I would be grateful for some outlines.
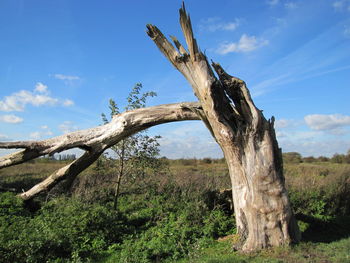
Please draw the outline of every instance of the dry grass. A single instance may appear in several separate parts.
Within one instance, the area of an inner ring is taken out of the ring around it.
[[[54,171],[62,167],[67,163],[63,162],[44,162],[40,161],[34,162],[29,162],[5,168],[0,170],[0,186],[4,189],[8,189],[13,190],[16,192],[22,192],[22,189],[27,190],[42,180],[47,177]]]
[[[335,184],[340,186],[346,184],[350,184],[350,164],[338,164],[332,163],[326,162],[328,163],[311,163],[289,164],[285,164],[285,170],[286,184],[288,188],[293,188],[301,190],[318,189],[328,187]]]

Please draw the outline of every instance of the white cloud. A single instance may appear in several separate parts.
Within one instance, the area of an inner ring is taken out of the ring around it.
[[[48,136],[52,136],[53,134],[52,132],[47,125],[44,125],[40,127],[41,129],[42,130],[30,133],[29,137],[32,139],[36,140],[41,139]]]
[[[4,100],[0,101],[0,110],[3,111],[23,111],[26,105],[30,104],[34,106],[49,105],[54,105],[58,103],[58,99],[47,96],[49,95],[36,94],[32,92],[24,90],[22,90],[18,92],[4,98]]]
[[[284,3],[284,7],[287,9],[291,10],[296,8],[297,6],[298,5],[294,2],[290,2],[292,1]],[[277,6],[278,4],[278,7],[281,3],[281,1],[279,0],[271,0],[267,1],[267,4],[271,7]]]
[[[332,5],[334,9],[338,10],[342,8],[343,8],[344,3],[342,2],[344,1],[334,1]]]
[[[275,128],[277,129],[286,128],[291,125],[291,120],[283,119],[279,119],[281,120],[276,120],[275,123]]]
[[[29,137],[32,139],[37,139],[41,138],[41,133],[39,132],[34,132],[30,133]]]
[[[345,37],[350,38],[350,27],[349,26],[345,26],[343,33]]]
[[[321,131],[331,131],[337,135],[340,131],[341,133],[341,128],[348,126],[350,126],[350,116],[347,116],[339,114],[323,115],[319,114],[315,114],[313,115],[308,115],[304,117],[304,119],[306,123],[311,129]]]
[[[201,21],[199,25],[200,32],[201,31],[207,31],[211,32],[220,31],[233,31],[239,26],[240,22],[240,20],[239,19],[235,19],[235,21],[228,22],[224,22],[219,18],[213,17],[215,18],[209,18]]]
[[[332,4],[333,7],[335,11],[350,11],[350,0],[340,0],[338,1],[334,1]]]
[[[164,131],[164,134],[160,133],[162,137],[159,141],[160,143],[160,154],[169,158],[194,158],[192,157],[201,158],[207,157],[216,158],[222,158],[223,154],[220,148],[210,134],[208,130],[202,122],[196,121],[189,121],[184,124],[170,124],[168,125],[174,128],[169,129],[169,128]]]
[[[66,121],[64,122],[58,126],[58,127],[62,132],[66,134],[67,133],[77,130],[78,130],[78,127],[75,125],[70,121]]]
[[[267,1],[267,4],[271,6],[275,6],[275,5],[279,4],[279,0],[271,0]]]
[[[286,133],[278,131],[276,131],[276,135],[278,138],[278,139],[287,137],[288,135]]]
[[[297,128],[305,124],[304,123],[304,122],[299,120],[291,119],[279,119],[275,121],[275,125],[274,125],[276,129],[287,129],[289,130]]]
[[[15,124],[23,122],[23,118],[21,118],[15,115],[0,115],[0,122],[3,122]]]
[[[289,76],[289,73],[287,73],[279,76],[263,80],[259,83],[255,85],[254,85],[250,88],[253,98],[257,97],[267,92],[271,87],[275,86],[280,85],[286,82],[286,78],[287,80]]]
[[[346,153],[350,148],[350,144],[349,140],[342,140],[338,139],[326,140],[319,141],[310,139],[301,141],[285,139],[278,140],[283,152],[298,152],[305,156],[316,156],[314,157],[323,156],[331,156],[335,153]]]
[[[47,86],[39,82],[36,85],[34,91],[22,90],[18,92],[12,94],[8,96],[5,96],[3,100],[0,100],[0,111],[4,111],[8,112],[13,111],[23,111],[27,105],[37,106],[35,107],[46,105],[53,106],[59,104],[66,106],[70,106],[74,104],[73,101],[67,99],[63,101],[57,98],[52,97],[49,95],[49,91]]]
[[[293,9],[297,8],[297,4],[293,2],[288,2],[284,4],[285,8],[288,9],[292,10]]]
[[[80,84],[82,80],[79,76],[73,75],[55,74],[50,75],[50,76],[56,79],[63,81],[65,85],[72,86],[78,85]]]
[[[0,134],[0,140],[3,141],[8,139],[8,136],[4,134]]]
[[[257,49],[258,48],[264,46],[268,44],[268,41],[263,39],[259,39],[254,36],[249,36],[245,34],[243,34],[238,42],[224,43],[217,49],[217,53],[224,55],[230,53],[234,52],[238,53],[243,52],[250,52]]]
[[[54,76],[54,78],[65,81],[69,81],[80,80],[80,77],[78,76],[69,75],[57,74],[52,75]]]
[[[74,102],[71,100],[67,99],[63,101],[63,105],[66,106],[70,106],[74,105]]]
[[[38,82],[35,87],[34,91],[41,93],[47,93],[48,91],[48,86],[47,86],[40,82]]]
[[[37,139],[42,139],[44,137],[53,135],[54,134],[50,131],[43,132],[39,131],[34,132],[30,133],[29,137],[32,139],[39,140]]]

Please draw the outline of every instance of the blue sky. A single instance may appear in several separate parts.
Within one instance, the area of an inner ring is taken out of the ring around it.
[[[165,59],[145,33],[145,25],[149,23],[157,25],[165,35],[174,35],[183,40],[178,21],[178,10],[182,1],[162,1],[158,0],[138,1],[94,1],[0,0],[0,141],[43,139],[78,129],[83,129],[102,124],[101,113],[108,113],[108,99],[113,98],[121,107],[125,106],[125,99],[135,83],[142,82],[145,91],[156,91],[158,96],[147,101],[151,105],[196,100],[191,89],[182,76]],[[279,143],[284,152],[296,151],[306,156],[332,155],[337,152],[345,153],[350,147],[350,0],[309,0],[305,1],[265,0],[246,1],[234,0],[211,1],[205,0],[188,0],[185,5],[190,13],[198,43],[209,59],[219,63],[231,74],[245,80],[258,107],[264,111],[265,117],[275,116]],[[161,154],[171,158],[192,157],[221,157],[222,153],[202,123],[197,121],[166,124],[148,130],[151,135],[161,134]],[[3,149],[0,154],[8,153]]]

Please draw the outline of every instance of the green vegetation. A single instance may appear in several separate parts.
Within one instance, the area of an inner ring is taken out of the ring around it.
[[[113,209],[117,209],[118,202],[122,180],[126,176],[133,177],[133,180],[137,180],[141,177],[144,177],[146,169],[156,169],[162,166],[161,165],[157,158],[160,152],[158,140],[161,136],[155,136],[151,137],[147,135],[147,131],[145,130],[121,140],[116,144],[110,148],[110,152],[106,152],[103,157],[100,158],[99,163],[103,162],[103,158],[109,158],[109,164],[114,164],[115,176],[115,183],[114,200]],[[146,107],[147,98],[156,96],[156,92],[148,92],[141,94],[142,85],[141,83],[137,83],[129,94],[127,98],[128,103],[124,110],[126,111],[138,109]],[[110,99],[109,104],[110,114],[110,118],[120,113],[119,109],[116,103],[113,99]],[[110,122],[104,113],[102,115],[102,119],[105,124]],[[111,151],[114,156],[107,156]]]
[[[21,201],[11,193],[1,193],[0,206],[1,225],[0,230],[0,252],[2,256],[0,262],[85,262],[89,260],[95,262],[98,258],[111,257],[106,262],[148,262],[156,260],[177,259],[186,256],[195,244],[224,235],[232,234],[234,230],[234,220],[231,214],[213,207],[213,200],[208,197],[206,190],[201,190],[189,185],[185,190],[174,183],[171,178],[163,178],[163,185],[147,183],[149,190],[144,193],[130,194],[121,196],[118,211],[113,210],[113,200],[100,200],[93,202],[84,200],[77,197],[66,197],[54,198],[50,201],[41,203],[41,208],[33,212]],[[195,195],[189,194],[194,191]],[[117,257],[120,261],[115,261]]]
[[[248,255],[244,255],[232,251],[232,244],[236,239],[234,218],[232,214],[230,197],[227,193],[230,186],[227,169],[223,160],[206,159],[177,160],[157,159],[163,169],[144,169],[144,176],[132,181],[132,176],[126,176],[121,189],[117,210],[113,210],[114,192],[114,185],[110,183],[115,175],[115,160],[106,159],[95,164],[78,177],[72,188],[64,195],[51,192],[43,196],[34,202],[25,203],[15,197],[15,193],[5,192],[0,193],[0,262],[98,262],[102,263],[121,262],[218,262],[350,262],[350,168],[350,164],[316,160],[285,160],[285,171],[286,181],[293,207],[303,234],[303,242],[291,248],[276,248]],[[9,189],[19,193],[22,188],[27,189],[54,170],[65,165],[67,161],[41,160],[0,170],[0,183],[2,191]]]

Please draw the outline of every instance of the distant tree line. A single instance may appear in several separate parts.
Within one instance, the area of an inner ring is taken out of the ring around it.
[[[314,156],[302,157],[301,153],[295,152],[289,152],[283,153],[283,159],[285,163],[305,163],[322,162],[343,163],[350,163],[350,150],[348,150],[347,154],[340,154],[336,153],[331,157],[327,157],[323,156],[315,157]]]
[[[309,163],[320,162],[343,163],[350,163],[350,150],[345,154],[340,154],[336,153],[331,157],[321,156],[317,157],[311,156],[303,157],[300,153],[296,152],[287,152],[283,153],[283,161],[286,163]],[[189,158],[169,159],[164,156],[159,158],[157,158],[165,163],[172,164],[184,165],[186,166],[204,164],[216,164],[225,163],[225,158],[214,158],[206,157],[201,159],[193,158]],[[54,155],[48,155],[38,159],[42,162],[49,161],[71,161],[76,159],[76,154],[56,154]],[[102,159],[97,161],[102,162]]]
[[[42,162],[49,161],[71,161],[76,160],[76,155],[74,154],[56,154],[52,155],[46,155],[38,159],[38,160]]]

